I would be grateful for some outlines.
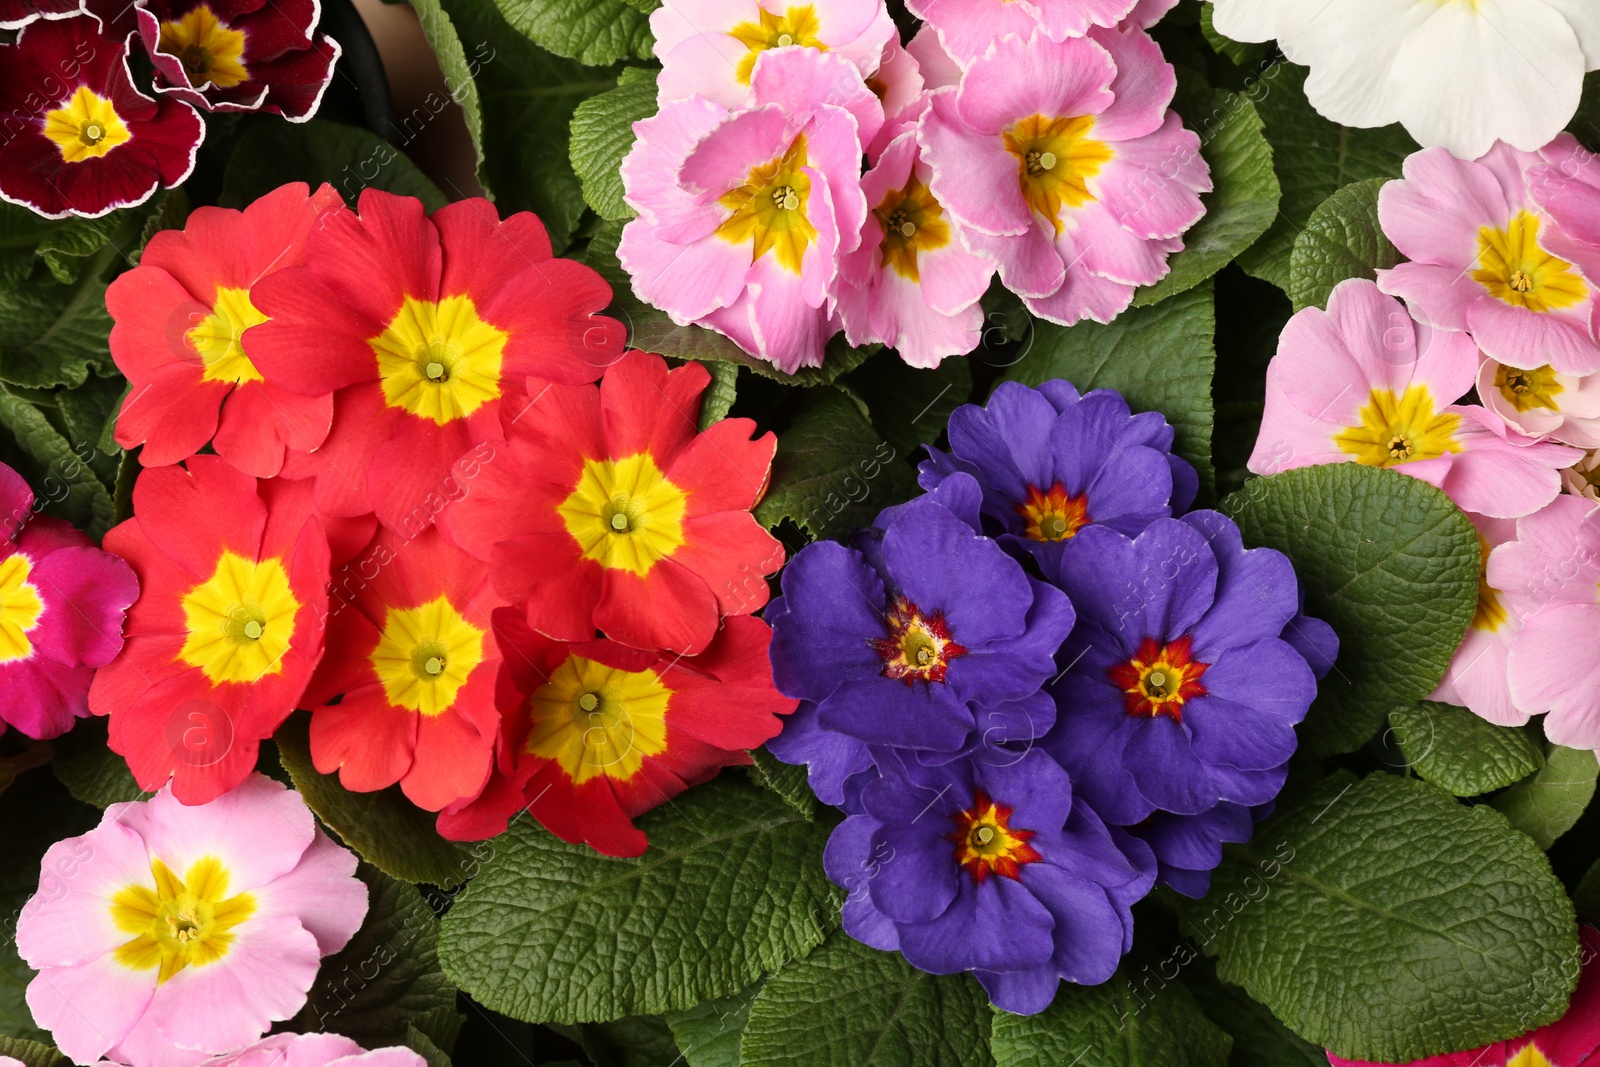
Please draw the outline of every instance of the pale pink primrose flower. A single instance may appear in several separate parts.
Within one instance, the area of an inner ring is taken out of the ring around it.
[[[26,999],[38,1026],[51,1031],[58,1047],[78,1064],[104,1059],[147,1067],[192,1067],[213,1055],[237,1050],[302,1009],[323,957],[345,946],[367,912],[366,886],[355,877],[356,857],[320,832],[300,795],[258,773],[213,802],[191,807],[180,804],[166,787],[146,802],[111,805],[95,830],[54,844],[43,858],[40,888],[22,909],[15,932],[18,953],[37,974],[27,988]]]
[[[947,52],[963,63],[982,56],[993,43],[1010,34],[1026,39],[1036,30],[1054,40],[1085,36],[1092,28],[1113,28],[1126,21],[1146,29],[1161,17],[1177,0],[982,0],[907,0],[907,8],[937,32]]]
[[[1550,219],[1552,226],[1542,237],[1541,244],[1551,253],[1573,263],[1593,286],[1600,277],[1600,159],[1570,135],[1563,135],[1539,152],[1543,162],[1528,168],[1527,183],[1530,198]],[[1590,323],[1592,334],[1600,337],[1600,298],[1593,302]]]
[[[1537,513],[1518,520],[1517,539],[1493,550],[1488,565],[1488,582],[1501,591],[1510,610],[1522,616],[1523,626],[1510,647],[1507,666],[1511,694],[1517,706],[1533,714],[1546,713],[1545,734],[1552,743],[1583,749],[1600,749],[1600,504],[1578,496],[1562,495]]]
[[[1489,555],[1497,546],[1516,539],[1517,520],[1491,518],[1467,513],[1478,534],[1482,564],[1476,610],[1462,642],[1431,699],[1464,707],[1490,722],[1502,726],[1518,726],[1528,722],[1529,714],[1518,709],[1511,697],[1507,661],[1513,640],[1521,628],[1521,619],[1507,608],[1504,596],[1487,581]]]
[[[335,1033],[282,1033],[265,1038],[235,1052],[203,1061],[202,1067],[427,1067],[427,1060],[409,1048],[391,1047],[368,1051],[349,1038]],[[98,1067],[118,1067],[110,1061],[104,1061]],[[4,1059],[0,1059],[0,1067],[5,1067]]]
[[[826,342],[838,329],[830,296],[837,280],[839,257],[857,248],[868,207],[859,182],[863,138],[870,141],[883,123],[881,103],[844,58],[810,49],[786,48],[765,53],[754,66],[755,104],[732,112],[699,98],[667,104],[655,117],[634,124],[638,140],[621,168],[628,203],[640,214],[624,228],[618,254],[638,297],[664,310],[678,325],[696,323],[726,334],[747,351],[788,372],[822,363]]]
[[[1285,328],[1267,374],[1264,416],[1248,469],[1262,475],[1315,464],[1353,462],[1394,469],[1443,489],[1462,509],[1495,518],[1514,518],[1538,510],[1560,491],[1559,469],[1573,464],[1581,453],[1557,444],[1537,441],[1505,428],[1503,421],[1482,407],[1453,403],[1471,389],[1480,357],[1470,337],[1415,322],[1398,301],[1382,294],[1370,280],[1350,279],[1335,287],[1326,311],[1313,307],[1296,314]]]
[[[889,39],[876,73],[865,84],[879,97],[884,113],[884,124],[866,146],[868,162],[875,165],[891,141],[910,129],[914,129],[926,107],[925,85],[918,61],[901,43],[897,34]]]
[[[995,261],[1002,280],[1037,316],[1069,326],[1085,318],[1107,323],[1130,305],[1137,287],[1159,281],[1169,271],[1168,256],[1183,247],[1181,235],[1205,212],[1198,194],[1211,190],[1209,169],[1199,154],[1200,141],[1168,108],[1176,84],[1173,69],[1143,29],[1093,30],[1089,37],[1054,41],[1037,31],[1031,38],[1005,37],[967,67],[958,87],[934,91],[918,132],[935,196],[961,225],[968,248]]]
[[[883,0],[811,0],[805,3],[789,3],[784,0],[667,0],[651,14],[650,23],[655,40],[654,52],[664,65],[658,80],[658,100],[662,104],[698,95],[732,110],[755,102],[754,64],[767,52],[791,47],[822,51],[844,58],[864,79],[876,73],[886,44],[897,32]]]
[[[918,64],[925,91],[957,85],[962,77],[962,68],[940,43],[938,35],[931,27],[924,25],[904,47]]]
[[[1413,315],[1437,329],[1469,332],[1484,353],[1499,362],[1527,369],[1548,365],[1565,374],[1582,375],[1600,371],[1600,347],[1589,330],[1597,292],[1573,264],[1548,250],[1556,225],[1527,195],[1527,175],[1543,158],[1498,144],[1478,162],[1462,161],[1440,147],[1417,152],[1404,161],[1403,179],[1387,183],[1380,192],[1379,213],[1384,233],[1410,261],[1377,273],[1381,290],[1406,301]],[[1560,140],[1549,151],[1564,147]]]
[[[914,367],[936,367],[945,356],[965,355],[979,344],[984,316],[979,303],[993,275],[993,265],[963,247],[957,227],[928,189],[929,167],[919,159],[915,132],[908,130],[890,144],[878,162],[861,180],[869,208],[859,249],[843,258],[837,302],[848,340],[856,346],[878,341],[895,348],[905,362]]]
[[[1485,360],[1480,368],[1476,383],[1479,396],[1485,406],[1502,417],[1511,429],[1532,437],[1546,438],[1587,450],[1600,447],[1600,373],[1580,377],[1561,373],[1548,366],[1524,369]]]

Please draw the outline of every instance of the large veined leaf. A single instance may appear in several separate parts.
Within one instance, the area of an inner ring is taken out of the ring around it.
[[[1512,784],[1539,770],[1546,764],[1542,752],[1525,731],[1493,725],[1466,709],[1428,701],[1391,711],[1389,716],[1392,732],[1413,769],[1423,778],[1461,797],[1476,796]]]
[[[124,758],[108,748],[108,720],[101,716],[79,721],[69,733],[55,740],[56,753],[51,765],[54,773],[76,799],[103,809],[114,803],[142,800],[152,795],[139,788]]]
[[[768,491],[754,512],[759,521],[771,529],[787,518],[816,539],[839,538],[858,527],[867,526],[884,506],[905,499],[914,492],[914,475],[896,448],[881,439],[853,401],[839,390],[819,389],[812,392],[790,426],[780,436]]]
[[[480,857],[493,847],[486,842],[470,847],[445,840],[436,832],[434,816],[411,803],[397,787],[369,793],[352,793],[342,786],[337,775],[326,775],[317,771],[310,754],[309,722],[305,714],[297,714],[280,726],[275,738],[280,762],[309,807],[352,850],[386,874],[404,881],[453,888],[470,878],[478,868]]]
[[[966,358],[949,358],[933,369],[914,368],[906,364],[892,351],[884,350],[841,380],[841,384],[851,389],[868,407],[872,423],[881,435],[903,455],[918,459],[923,457],[922,445],[936,441],[943,432],[952,412],[971,398],[973,380],[971,364]]]
[[[18,1060],[26,1067],[70,1067],[71,1061],[54,1048],[37,1042],[0,1036],[0,1057],[8,1056]]]
[[[1121,391],[1135,411],[1159,410],[1176,429],[1175,451],[1196,466],[1205,488],[1213,481],[1210,451],[1213,423],[1211,385],[1215,356],[1213,345],[1215,326],[1212,286],[1204,283],[1151,307],[1127,311],[1107,326],[1085,321],[1069,328],[1039,322],[1027,353],[1006,376],[1033,386],[1055,378],[1067,379],[1082,391],[1104,387]]]
[[[1284,799],[1247,845],[1228,845],[1208,896],[1185,910],[1192,933],[1217,959],[1220,978],[1241,986],[1305,1039],[1348,1058],[1398,1063],[1509,1038],[1561,1016],[1577,978],[1578,932],[1571,902],[1537,846],[1489,807],[1467,807],[1431,784],[1379,773],[1362,780],[1343,772]]]
[[[225,170],[221,200],[224,206],[242,208],[285,183],[303,181],[315,188],[324,182],[330,183],[353,207],[364,189],[370,187],[421,199],[431,213],[450,200],[395,146],[364,129],[319,119],[300,124],[268,123],[254,126],[240,140]]]
[[[742,1035],[755,999],[761,988],[761,983],[756,983],[739,992],[711,1000],[681,1011],[667,1013],[666,1020],[688,1067],[738,1067]]]
[[[1237,987],[1217,981],[1213,968],[1204,965],[1203,969],[1189,971],[1188,987],[1208,1018],[1233,1038],[1233,1046],[1227,1061],[1228,1067],[1327,1067],[1328,1059],[1323,1050],[1306,1042],[1284,1026],[1268,1009]]]
[[[1342,643],[1332,672],[1320,682],[1316,701],[1300,731],[1301,747],[1320,754],[1353,751],[1379,731],[1388,711],[1424,699],[1437,685],[1475,611],[1481,557],[1475,532],[1466,517],[1437,488],[1393,471],[1353,464],[1306,467],[1254,480],[1223,502],[1223,509],[1239,523],[1247,545],[1270,545],[1289,556],[1306,591],[1306,612],[1331,624]]]
[[[578,106],[572,117],[570,153],[573,168],[582,181],[585,200],[602,218],[608,220],[633,218],[636,213],[623,201],[624,190],[620,172],[621,163],[636,142],[632,123],[657,114],[656,71],[643,68],[628,68],[623,71],[615,88],[586,100]]]
[[[1201,154],[1210,168],[1214,191],[1203,196],[1206,213],[1183,237],[1185,248],[1170,259],[1170,273],[1160,282],[1144,288],[1136,295],[1134,306],[1147,306],[1189,289],[1212,276],[1260,238],[1277,216],[1281,188],[1273,168],[1273,150],[1264,136],[1262,122],[1253,103],[1242,94],[1221,90],[1206,90],[1180,95],[1177,107],[1187,126],[1201,136]]]
[[[562,841],[525,818],[493,842],[494,851],[443,920],[440,953],[447,973],[479,1003],[517,1019],[566,1022],[600,1021],[687,1008],[713,997],[732,994],[818,944],[838,918],[838,896],[821,871],[821,854],[827,831],[808,821],[780,798],[733,774],[725,774],[638,819],[652,845],[642,857],[618,860]]]
[[[1399,177],[1404,158],[1418,147],[1398,124],[1375,129],[1355,129],[1334,124],[1318,115],[1304,96],[1307,68],[1280,61],[1266,68],[1252,80],[1246,91],[1257,107],[1274,152],[1274,162],[1282,191],[1280,217],[1260,240],[1238,258],[1242,269],[1289,292],[1293,242],[1319,205],[1347,184],[1370,179]]]
[[[1538,772],[1490,799],[1490,803],[1546,850],[1577,823],[1593,797],[1600,768],[1594,752],[1548,744],[1543,767]]]
[[[837,931],[815,951],[771,977],[756,997],[740,1043],[740,1067],[990,1067],[994,1061],[987,1048],[990,1011],[981,988],[969,975],[936,976],[914,969],[897,954],[870,948]]]
[[[1349,184],[1318,206],[1295,241],[1290,262],[1289,293],[1297,311],[1311,306],[1324,307],[1335,286],[1351,278],[1376,279],[1376,270],[1394,267],[1403,257],[1382,231],[1377,210],[1379,192],[1388,179],[1380,178]]]
[[[553,53],[592,66],[606,66],[625,59],[651,59],[654,42],[645,13],[621,0],[495,0],[508,23],[541,47]]]
[[[35,259],[35,250],[48,235],[66,225],[65,220],[49,220],[22,206],[0,201],[0,290],[8,288],[22,280],[28,273]]]
[[[114,509],[110,494],[88,462],[93,457],[88,449],[76,449],[50,421],[38,403],[0,385],[0,430],[8,431],[15,442],[15,450],[9,447],[4,434],[0,432],[0,459],[20,469],[46,512],[84,528],[97,541],[111,525]],[[52,393],[32,394],[48,404],[53,400]]]
[[[91,373],[103,375],[116,373],[107,344],[112,322],[105,306],[106,281],[100,276],[119,254],[115,248],[107,245],[81,272],[81,278],[70,285],[43,279],[0,291],[0,382],[29,388],[76,387],[83,385]]]
[[[1073,1064],[1077,1067],[1226,1067],[1232,1038],[1207,1018],[1186,986],[1162,978],[1167,968],[1194,964],[1195,950],[1183,943],[1159,965],[1140,970],[1130,966],[1099,987],[1062,984],[1049,1008],[1035,1016],[1020,1016],[996,1012],[993,1025],[992,1050],[998,1067],[1053,1067],[1058,1064]]]

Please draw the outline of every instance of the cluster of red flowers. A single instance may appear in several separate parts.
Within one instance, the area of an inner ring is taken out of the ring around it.
[[[89,706],[111,717],[110,741],[147,790],[171,781],[180,801],[202,804],[239,783],[255,765],[259,747],[295,707],[310,709],[313,762],[357,792],[398,786],[456,840],[493,836],[524,808],[560,836],[621,856],[641,853],[646,841],[630,820],[731,764],[774,735],[793,704],[772,688],[766,624],[748,616],[764,604],[783,549],[749,514],[765,487],[776,441],[739,418],[696,431],[707,371],[624,349],[623,325],[598,313],[611,302],[609,286],[585,265],[555,257],[539,219],[524,212],[502,221],[487,200],[459,201],[428,217],[419,201],[368,189],[353,212],[330,190],[289,184],[240,212],[202,207],[181,231],[163,231],[109,291],[112,354],[132,385],[116,426],[119,444],[142,448],[132,519],[110,532],[105,545],[129,561],[142,582],[121,656],[96,675]]]
[[[21,29],[14,44],[0,46],[0,198],[29,207],[47,217],[94,216],[143,202],[158,188],[176,186],[191,172],[205,130],[198,111],[269,111],[300,122],[313,115],[331,78],[340,47],[314,30],[319,14],[318,0],[131,0],[0,0],[0,29]],[[137,39],[154,70],[152,97],[133,85],[130,60]]]

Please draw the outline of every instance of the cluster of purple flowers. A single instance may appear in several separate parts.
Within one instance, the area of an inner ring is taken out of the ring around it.
[[[1330,627],[1303,614],[1298,583],[1287,557],[1268,548],[1245,549],[1238,527],[1216,511],[1188,511],[1199,485],[1194,468],[1171,453],[1173,430],[1158,413],[1133,414],[1120,394],[1051,381],[1039,389],[1003,383],[984,407],[964,405],[949,420],[949,454],[933,449],[919,470],[924,496],[888,509],[847,544],[821,542],[802,549],[782,574],[783,595],[768,608],[776,684],[802,705],[769,747],[780,760],[805,765],[817,796],[847,812],[826,849],[828,875],[850,892],[842,916],[847,933],[932,973],[973,972],[999,1008],[1028,1015],[1048,1007],[1061,979],[1088,985],[1108,980],[1133,941],[1132,906],[1159,881],[1184,894],[1202,896],[1226,842],[1242,842],[1282,787],[1300,723],[1338,649]]]

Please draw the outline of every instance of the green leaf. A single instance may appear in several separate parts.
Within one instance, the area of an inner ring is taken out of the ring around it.
[[[904,456],[920,457],[922,445],[934,442],[943,433],[952,411],[971,399],[973,386],[971,365],[967,359],[957,358],[945,359],[935,370],[910,367],[892,351],[885,349],[840,381],[862,397],[868,407],[874,428]]]
[[[1209,966],[1203,975],[1195,975],[1188,985],[1196,1000],[1209,1018],[1233,1039],[1232,1050],[1227,1059],[1227,1067],[1328,1067],[1328,1058],[1322,1050],[1306,1042],[1289,1030],[1264,1006],[1237,987],[1217,981]]]
[[[1445,494],[1419,480],[1391,471],[1352,463],[1301,468],[1253,481],[1223,502],[1222,509],[1240,524],[1246,544],[1270,546],[1288,555],[1306,591],[1306,613],[1329,622],[1341,640],[1338,658],[1299,732],[1302,750],[1320,754],[1348,752],[1360,747],[1381,728],[1388,711],[1426,698],[1437,686],[1475,611],[1481,559],[1476,532]]]
[[[1189,99],[1179,110],[1187,125],[1201,136],[1201,154],[1210,167],[1214,191],[1203,196],[1206,213],[1183,237],[1184,249],[1170,259],[1170,272],[1162,281],[1139,290],[1133,305],[1141,308],[1188,290],[1211,277],[1257,241],[1276,219],[1281,192],[1273,166],[1274,151],[1264,135],[1262,121],[1253,103],[1245,95],[1216,89],[1189,95]]]
[[[1070,1064],[1084,1067],[1226,1067],[1231,1038],[1205,1017],[1186,986],[1161,982],[1152,989],[1151,978],[1156,973],[1148,966],[1140,974],[1127,964],[1119,974],[1100,986],[1086,987],[1063,982],[1049,1008],[1033,1017],[995,1012],[991,1045],[997,1067],[1051,1067]],[[1188,945],[1180,945],[1181,956],[1172,957],[1174,963],[1184,958],[1192,962],[1197,953]]]
[[[254,125],[241,137],[225,169],[220,200],[224,206],[242,209],[259,197],[288,182],[305,181],[313,190],[327,181],[354,207],[363,188],[372,187],[421,199],[431,213],[449,200],[399,149],[367,130],[316,118],[301,124],[277,122]]]
[[[52,1047],[37,1042],[0,1036],[0,1056],[8,1056],[18,1060],[26,1067],[70,1067],[71,1061]]]
[[[1039,322],[1032,347],[1006,376],[1033,386],[1055,378],[1067,379],[1079,389],[1110,388],[1120,391],[1135,411],[1158,410],[1176,430],[1175,450],[1199,470],[1204,493],[1213,482],[1210,448],[1213,425],[1211,385],[1215,356],[1213,345],[1215,322],[1211,285],[1205,283],[1152,307],[1127,311],[1107,326],[1087,321],[1070,328]]]
[[[1421,777],[1461,797],[1475,796],[1508,786],[1545,767],[1544,755],[1524,730],[1495,726],[1464,708],[1436,702],[1426,701],[1389,712],[1390,726],[1410,765]]]
[[[685,1063],[690,1067],[739,1067],[741,1038],[754,1002],[762,987],[762,983],[756,983],[736,993],[706,1001],[691,1008],[667,1013],[666,1019]]]
[[[421,1055],[430,1067],[453,1067],[449,1053],[454,1048],[465,1020],[453,1005],[441,1005],[407,1020],[407,1034],[404,1042],[405,1046]]]
[[[0,201],[0,290],[7,289],[18,283],[28,275],[35,257],[35,250],[50,234],[67,226],[66,220],[49,220],[22,206]]]
[[[662,0],[622,0],[629,6],[647,15],[662,6]]]
[[[1580,919],[1592,923],[1600,922],[1600,861],[1596,861],[1589,869],[1582,878],[1573,893],[1574,904]]]
[[[1489,803],[1504,814],[1514,826],[1523,831],[1545,850],[1575,825],[1593,797],[1600,768],[1594,752],[1547,744],[1544,767],[1531,777],[1490,798]]]
[[[768,492],[755,511],[756,519],[771,529],[787,518],[816,539],[837,538],[869,523],[885,505],[907,499],[915,490],[914,476],[895,448],[881,439],[846,394],[830,389],[820,389],[807,396],[789,428],[780,435]]]
[[[106,284],[99,275],[118,253],[107,245],[73,286],[44,281],[21,284],[9,290],[0,290],[0,382],[29,388],[76,387],[83,385],[91,372],[102,375],[116,372],[107,344],[112,322],[105,306]]]
[[[431,907],[414,886],[390,878],[370,865],[362,864],[356,873],[368,885],[369,907],[362,927],[342,950],[323,960],[305,1005],[289,1027],[294,1030],[341,1033],[370,1049],[406,1043],[410,1023],[422,1016],[437,1024],[443,1011],[455,1012],[456,988],[441,972],[437,955],[438,921]]]
[[[56,392],[55,397],[68,440],[108,488],[114,485],[122,450],[114,440],[115,418],[122,396],[128,387],[127,381],[119,375],[107,378],[92,377],[75,389],[63,389]]]
[[[620,165],[635,143],[633,123],[654,116],[657,111],[656,71],[644,68],[628,68],[623,70],[616,88],[588,99],[578,106],[572,117],[570,152],[572,165],[582,182],[586,201],[605,220],[631,219],[636,213],[624,201]]]
[[[435,827],[435,817],[412,804],[397,787],[370,793],[352,793],[342,786],[337,775],[324,775],[316,770],[310,754],[308,716],[297,714],[284,723],[275,736],[280,762],[311,809],[346,845],[381,871],[404,881],[453,888],[472,876],[478,863],[474,853],[492,847],[484,844],[473,850],[440,837]]]
[[[740,1067],[991,1067],[994,1063],[987,1046],[990,1012],[980,986],[968,975],[936,976],[911,968],[899,954],[871,949],[837,930],[814,953],[785,967],[765,983],[752,1006],[740,1047]]]
[[[55,774],[75,799],[102,809],[114,803],[143,800],[152,795],[138,787],[124,758],[108,748],[108,720],[100,716],[79,721],[69,733],[55,740],[55,755],[52,766]]]
[[[727,417],[737,397],[738,366],[733,364],[713,362],[706,365],[712,378],[702,397],[698,428],[703,432],[711,426]]]
[[[1240,985],[1305,1039],[1347,1058],[1398,1063],[1509,1038],[1562,1016],[1577,978],[1578,934],[1572,907],[1543,854],[1489,807],[1466,807],[1432,784],[1380,773],[1362,780],[1342,771],[1302,792],[1283,798],[1274,816],[1257,827],[1252,844],[1228,846],[1207,898],[1188,907],[1186,917],[1198,941],[1217,954],[1220,979]]]
[[[0,881],[0,1036],[48,1043],[51,1037],[35,1025],[24,999],[25,988],[35,975],[18,956],[15,941],[15,925],[22,905],[38,890],[42,878],[41,859],[55,842],[86,833],[100,821],[100,811],[74,801],[52,776],[41,769],[21,774],[0,796]],[[66,862],[82,862],[82,848],[71,850]]]
[[[545,225],[557,254],[566,248],[586,208],[582,187],[569,158],[570,123],[575,109],[582,101],[615,86],[614,72],[593,69],[557,56],[520,36],[504,19],[499,8],[484,0],[440,0],[455,26],[466,52],[479,63],[475,80],[481,104],[484,134],[482,176],[496,194],[496,205],[502,216],[525,210],[534,212]],[[590,5],[590,0],[566,0],[574,4]]]
[[[469,57],[451,18],[439,0],[410,0],[423,31],[439,62],[447,93],[459,105],[474,148],[477,165],[481,170],[484,160],[484,122],[476,78],[482,68],[487,53],[478,48]]]
[[[638,819],[652,844],[643,856],[626,860],[604,856],[583,845],[567,844],[525,818],[494,842],[493,853],[445,917],[440,953],[447,973],[480,1004],[515,1018],[567,1022],[599,1021],[686,1008],[712,997],[731,994],[818,944],[838,917],[839,897],[822,872],[821,856],[826,834],[779,799],[734,775],[723,775]]]
[[[630,278],[615,257],[624,222],[613,220],[601,224],[585,253],[585,262],[603,276],[613,290],[613,302],[608,312],[629,325],[630,347],[674,358],[737,364],[761,376],[788,385],[807,387],[829,384],[859,366],[882,347],[851,348],[842,334],[830,340],[822,367],[801,369],[792,375],[781,371],[771,364],[744,352],[734,341],[714,331],[694,325],[677,326],[666,313],[638,299],[633,293]]]
[[[1240,266],[1248,273],[1290,292],[1291,258],[1295,239],[1319,205],[1346,185],[1370,179],[1399,177],[1404,159],[1418,147],[1398,124],[1375,129],[1355,129],[1338,125],[1319,116],[1306,99],[1303,88],[1308,69],[1281,61],[1264,70],[1248,89],[1264,122],[1266,135],[1274,150],[1275,167],[1282,189],[1280,217],[1257,243],[1239,257]]]
[[[157,210],[146,220],[139,237],[139,252],[135,255],[140,255],[156,233],[168,229],[179,229],[185,225],[191,210],[191,205],[187,194],[181,186],[168,191],[161,196]]]
[[[1377,279],[1377,270],[1394,267],[1403,257],[1383,232],[1378,217],[1378,193],[1389,179],[1377,178],[1345,186],[1316,208],[1295,241],[1291,257],[1288,291],[1297,311],[1311,306],[1324,307],[1335,286],[1351,278]]]
[[[404,1046],[419,1055],[428,1067],[452,1067],[452,1060],[430,1037],[413,1023],[408,1023]]]
[[[71,218],[63,227],[51,231],[41,239],[36,251],[56,281],[63,285],[71,286],[77,281],[86,261],[102,250],[129,221],[143,215],[144,210],[137,208],[115,211],[98,218]]]
[[[111,526],[114,505],[108,491],[85,460],[86,454],[75,450],[38,407],[13,391],[0,385],[0,425],[14,438],[17,450],[8,461],[14,466],[22,464],[22,472],[48,512],[83,528],[97,542]],[[0,436],[0,457],[10,452]]]
[[[751,769],[752,776],[758,784],[780,796],[797,811],[809,819],[815,818],[818,801],[808,785],[807,768],[802,765],[792,765],[781,762],[764,747],[749,751],[753,761]]]
[[[625,59],[651,59],[654,42],[646,13],[619,0],[495,0],[508,24],[545,50],[592,66],[606,66]]]

